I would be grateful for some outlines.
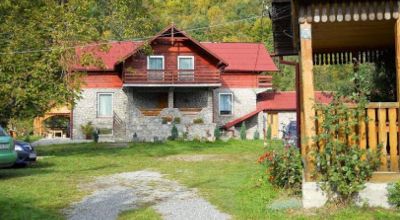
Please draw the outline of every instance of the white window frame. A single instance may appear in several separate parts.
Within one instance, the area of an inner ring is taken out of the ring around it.
[[[113,100],[114,93],[110,92],[98,92],[97,95],[97,104],[96,106],[97,118],[112,118],[113,116],[114,108],[113,110],[114,102],[114,98]],[[111,95],[111,115],[101,116],[99,114],[100,100],[100,96],[103,95]]]
[[[226,92],[222,93],[219,93],[218,96],[218,112],[219,116],[231,116],[233,115],[234,107],[234,97],[232,92]],[[220,108],[221,104],[221,96],[224,95],[230,95],[231,97],[231,113],[229,114],[221,114]]]
[[[190,55],[179,55],[181,56],[177,56],[177,69],[179,70],[183,70],[183,71],[187,70],[191,71],[189,70],[195,70],[195,60],[194,56]],[[193,69],[180,69],[180,58],[190,58],[192,59],[192,63]]]
[[[165,70],[165,57],[162,55],[149,55],[151,56],[147,56],[147,70],[152,70],[157,71],[157,69],[150,69],[150,59],[153,58],[162,58],[162,70]]]

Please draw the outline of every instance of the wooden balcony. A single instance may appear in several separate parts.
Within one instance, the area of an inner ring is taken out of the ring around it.
[[[165,87],[169,86],[176,87],[217,87],[221,86],[220,72],[216,71],[215,72],[205,71],[192,71],[188,70],[184,71],[152,71],[136,72],[125,72],[123,78],[124,86],[129,87],[149,87],[153,86],[160,87]]]
[[[261,88],[271,88],[272,86],[272,76],[264,75],[259,75],[258,78],[258,87]]]

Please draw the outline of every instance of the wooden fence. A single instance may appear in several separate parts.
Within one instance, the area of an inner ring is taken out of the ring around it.
[[[380,146],[382,151],[380,160],[381,162],[378,172],[390,172],[399,173],[399,125],[398,121],[399,103],[395,102],[387,102],[385,103],[371,103],[367,105],[365,114],[367,118],[367,120],[360,118],[357,126],[351,127],[350,132],[346,132],[339,129],[339,134],[336,134],[340,140],[347,143],[350,145],[358,146],[362,149],[370,149],[375,152]],[[317,135],[323,131],[320,125],[323,119],[323,115],[317,111],[316,130]],[[324,143],[316,143],[320,150],[323,148]],[[354,138],[356,136],[359,138]]]

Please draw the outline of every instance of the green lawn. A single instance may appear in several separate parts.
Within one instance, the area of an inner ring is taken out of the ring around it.
[[[400,219],[400,212],[377,209],[359,208],[333,209],[272,211],[267,209],[267,205],[275,199],[287,196],[285,192],[275,189],[269,184],[260,180],[261,175],[264,171],[260,165],[256,163],[257,157],[263,153],[262,141],[230,141],[211,143],[189,142],[171,142],[155,144],[133,144],[128,148],[117,148],[111,144],[90,144],[66,145],[43,147],[38,148],[38,154],[43,157],[33,167],[21,169],[0,169],[0,219],[63,219],[62,209],[66,207],[72,202],[80,200],[87,193],[78,189],[79,184],[93,180],[97,176],[147,169],[156,170],[167,175],[167,178],[174,179],[187,186],[199,189],[200,194],[223,211],[230,214],[236,219],[373,219]],[[151,207],[144,207],[138,210],[121,213],[120,219],[160,219]],[[198,154],[213,154],[212,160],[198,161],[197,162],[180,160],[172,157]],[[273,144],[280,146],[277,142]]]

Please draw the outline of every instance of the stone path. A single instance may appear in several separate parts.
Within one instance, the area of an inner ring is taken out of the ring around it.
[[[189,219],[194,220],[219,220],[230,219],[229,215],[221,212],[203,198],[199,197],[195,189],[190,189],[174,181],[169,180],[163,177],[161,173],[150,171],[138,171],[134,172],[121,173],[96,179],[94,182],[80,186],[85,190],[93,190],[92,194],[86,197],[81,201],[73,205],[65,211],[68,219],[73,220],[96,220],[104,220],[117,219],[119,213],[127,210],[139,208],[148,205],[152,206],[165,220],[185,220]]]

